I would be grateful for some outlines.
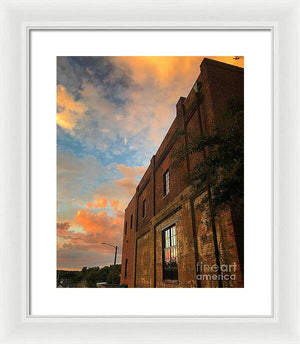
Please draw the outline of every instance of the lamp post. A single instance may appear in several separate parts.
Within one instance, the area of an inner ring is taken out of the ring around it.
[[[117,256],[117,251],[118,247],[104,242],[102,243],[101,244],[110,246],[114,248],[115,249],[114,262],[113,268],[112,279],[112,287],[114,284],[114,282],[115,268]]]

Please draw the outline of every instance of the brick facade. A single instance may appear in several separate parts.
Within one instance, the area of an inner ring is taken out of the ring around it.
[[[217,245],[213,239],[212,225],[209,219],[209,210],[199,204],[208,191],[204,189],[196,194],[192,187],[188,185],[185,178],[203,157],[200,153],[187,157],[180,167],[172,167],[172,153],[181,145],[189,139],[188,135],[181,136],[175,140],[174,135],[176,129],[182,129],[195,134],[208,134],[213,129],[216,117],[223,113],[229,100],[235,99],[243,101],[244,91],[244,69],[208,59],[204,59],[200,67],[201,72],[197,79],[197,83],[201,88],[201,94],[198,98],[193,88],[186,98],[181,97],[176,106],[176,116],[168,132],[136,189],[136,192],[125,211],[121,281],[131,287],[219,287],[218,281],[212,278],[203,280],[200,272],[206,267],[216,264],[215,245],[218,247],[220,264],[235,266],[234,274],[235,280],[222,280],[223,287],[243,287],[243,235],[236,240],[237,233],[242,233],[243,229],[235,228],[243,223],[242,212],[234,212],[236,220],[232,219],[232,210],[228,208],[218,212],[215,219],[215,228],[217,235]],[[173,280],[164,279],[163,272],[163,231],[173,225],[176,225],[177,241],[177,256],[178,278]],[[169,193],[164,196],[164,184],[163,180],[165,172],[169,170]],[[146,212],[143,218],[143,203],[146,199]],[[130,228],[131,216],[133,220]]]

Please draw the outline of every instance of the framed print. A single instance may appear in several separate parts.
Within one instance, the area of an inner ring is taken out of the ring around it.
[[[28,306],[32,316],[63,314],[68,315],[121,316],[169,316],[229,314],[242,316],[251,315],[271,316],[272,312],[271,215],[270,198],[271,152],[271,103],[262,91],[271,87],[271,33],[267,31],[251,32],[184,31],[143,31],[125,32],[99,30],[90,32],[34,31],[30,33],[31,67],[31,123],[32,171],[47,178],[47,185],[33,177],[31,199],[32,208],[39,209],[31,214],[31,300]],[[210,185],[192,176],[209,167],[211,159],[221,165],[209,175]],[[252,186],[258,158],[262,167],[259,201]],[[178,300],[167,307],[153,306],[152,297],[165,298],[170,294]],[[204,146],[204,151],[193,149],[207,136],[207,141],[224,139],[225,145]],[[216,48],[228,52],[238,44],[241,56],[216,56]],[[261,104],[262,113],[244,118],[254,100]],[[49,218],[44,231],[38,229],[44,217],[42,208],[47,204]],[[263,234],[255,224],[254,211],[266,222]],[[256,130],[256,141],[249,146],[250,132],[259,118],[261,125]],[[222,298],[222,289],[231,289],[235,302]],[[206,291],[197,295],[201,309],[193,301],[195,287]],[[258,271],[253,268],[255,260],[264,262],[264,268]],[[246,164],[245,191],[246,203],[244,220],[244,155]],[[106,300],[95,300],[98,285]],[[260,76],[260,89],[251,79],[257,72]],[[75,296],[81,305],[74,308],[69,305]],[[48,128],[46,132],[36,129],[37,122]],[[123,287],[135,288],[129,291],[125,301]],[[221,299],[212,307],[209,297]],[[39,202],[44,192],[48,195],[44,203]],[[52,115],[57,106],[56,127]],[[113,294],[115,302],[110,304],[108,295]],[[45,300],[42,289],[52,296]],[[263,282],[256,285],[254,274]],[[262,246],[255,244],[259,234]],[[99,41],[103,42],[98,48],[93,45]],[[220,34],[225,45],[220,47]],[[244,246],[246,266],[250,269],[244,269]],[[201,41],[201,50],[194,42]],[[248,249],[255,245],[255,254]],[[40,112],[48,113],[42,120]],[[178,39],[184,42],[178,49]],[[43,140],[52,144],[37,144]],[[40,246],[45,239],[49,245]],[[56,276],[47,272],[57,270]],[[259,47],[260,55],[253,53]],[[231,130],[222,133],[225,126]],[[211,147],[216,155],[212,159]],[[190,150],[186,157],[181,155]],[[46,258],[38,259],[41,254]]]
[[[191,1],[186,7],[167,0],[155,5],[144,2],[78,2],[71,4],[62,0],[58,3],[30,2],[24,1],[2,1],[1,32],[2,49],[1,58],[1,238],[1,338],[2,343],[27,341],[62,342],[130,342],[134,339],[147,342],[208,341],[213,342],[239,340],[299,343],[299,294],[298,217],[297,206],[299,199],[298,167],[295,158],[299,152],[299,104],[298,99],[299,3],[278,0],[269,5],[243,1],[245,8],[231,1],[216,2],[214,9],[205,3]]]

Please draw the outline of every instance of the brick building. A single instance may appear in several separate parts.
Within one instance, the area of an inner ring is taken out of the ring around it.
[[[172,153],[189,138],[186,134],[174,139],[175,129],[183,129],[190,133],[199,134],[210,133],[218,115],[223,113],[230,99],[244,100],[244,69],[205,58],[201,64],[200,73],[194,86],[186,98],[180,97],[176,106],[176,116],[167,134],[156,153],[152,158],[149,166],[136,189],[136,192],[125,211],[121,281],[131,287],[243,287],[243,212],[238,213],[229,208],[217,212],[214,227],[215,233],[209,220],[208,210],[199,205],[208,192],[207,188],[196,192],[191,185],[186,184],[185,179],[202,157],[200,153],[189,155],[179,169],[172,166]],[[232,268],[230,278],[219,281],[221,275],[226,275],[226,266]],[[217,277],[214,269],[216,264],[220,266],[222,271]]]

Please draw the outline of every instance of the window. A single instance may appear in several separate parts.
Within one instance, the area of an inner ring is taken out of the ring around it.
[[[164,173],[163,178],[163,195],[165,196],[169,193],[170,189],[169,180],[169,170],[168,170]]]
[[[125,236],[127,233],[127,222],[125,222]]]
[[[144,219],[146,216],[146,199],[144,199],[143,202],[142,213]]]
[[[133,223],[133,214],[131,214],[130,223],[130,229],[132,229]]]
[[[125,265],[124,278],[128,277],[127,276],[127,271],[128,263],[128,259],[125,260]]]
[[[178,280],[178,276],[177,255],[177,241],[176,226],[174,225],[167,229],[162,232],[163,246],[163,279],[166,280]]]

